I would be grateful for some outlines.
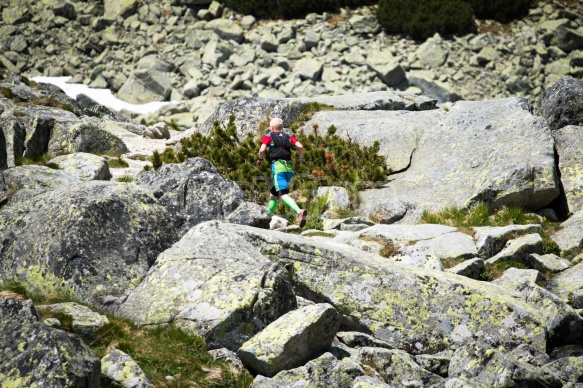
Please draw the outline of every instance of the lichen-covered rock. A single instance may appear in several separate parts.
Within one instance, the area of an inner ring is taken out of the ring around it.
[[[350,208],[350,203],[349,194],[347,189],[343,187],[331,186],[325,186],[317,188],[316,197],[326,197],[326,206],[332,210],[344,210]]]
[[[536,367],[541,367],[549,362],[550,358],[547,354],[539,349],[526,344],[522,344],[508,353],[508,357],[509,356],[515,359],[532,365]]]
[[[48,162],[57,164],[64,172],[77,178],[80,180],[107,180],[111,179],[111,174],[106,159],[102,157],[93,154],[80,152],[67,155],[62,155],[52,159]]]
[[[134,181],[138,185],[153,190],[156,197],[172,216],[176,227],[183,234],[200,222],[215,219],[222,219],[235,210],[246,199],[243,191],[233,182],[222,177],[210,162],[201,158],[191,158],[180,164],[165,164],[157,170],[145,172],[138,175]]]
[[[548,346],[556,346],[577,343],[583,339],[583,318],[578,314],[563,300],[551,292],[540,286],[527,276],[524,276],[524,270],[518,270],[514,269],[514,272],[523,275],[510,277],[504,276],[496,280],[496,283],[506,288],[519,298],[538,310],[540,316],[542,316],[546,324],[549,335]]]
[[[412,246],[407,246],[400,249],[399,250],[396,255],[390,257],[389,261],[419,268],[423,268],[433,270],[440,271],[444,270],[442,262],[431,247],[425,246],[420,247]]]
[[[554,131],[569,125],[582,125],[583,119],[581,112],[583,112],[583,81],[568,77],[560,79],[552,86],[543,92],[539,104],[542,114],[547,121],[551,129]]]
[[[244,371],[244,366],[240,359],[235,352],[225,348],[210,350],[209,353],[213,359],[218,361],[222,361],[228,364],[231,368],[240,373]]]
[[[553,273],[560,272],[571,267],[570,262],[557,256],[553,254],[547,254],[543,255],[535,254],[531,254],[529,257],[531,267],[539,271],[544,272],[551,272]]]
[[[459,232],[454,232],[432,238],[421,240],[415,243],[412,247],[419,248],[427,247],[432,250],[437,257],[441,259],[456,258],[464,258],[464,259],[476,257],[478,253],[476,247],[474,240],[470,235]]]
[[[367,334],[359,332],[338,332],[337,337],[342,343],[349,347],[354,348],[366,347],[391,348],[389,344],[381,340],[379,340]]]
[[[368,376],[360,376],[355,379],[353,383],[352,388],[379,388],[390,387],[390,385],[386,384],[382,379],[378,377]]]
[[[146,128],[143,133],[143,136],[148,138],[155,139],[170,139],[170,134],[168,126],[165,122],[159,122]]]
[[[576,383],[583,383],[583,357],[564,357],[544,365],[541,369],[542,372],[552,375],[557,376],[565,382]]]
[[[388,91],[378,91],[380,92],[359,93],[329,96],[321,96],[306,98],[301,98],[298,100],[305,103],[314,102],[331,106],[339,110],[354,111],[385,111],[419,111],[435,109],[437,101],[427,96],[418,96],[406,92]]]
[[[288,226],[288,221],[285,219],[281,217],[277,216],[272,216],[271,223],[270,221],[269,228],[271,230],[285,228]]]
[[[4,113],[0,115],[0,169],[3,169],[16,166],[16,161],[24,155],[25,149],[26,131],[22,123],[15,117],[10,114]]]
[[[50,305],[42,305],[36,306],[37,311],[44,313],[54,313],[66,315],[72,317],[72,331],[77,334],[90,338],[95,337],[100,329],[110,323],[106,316],[98,313],[85,306],[72,302],[67,302]]]
[[[583,242],[583,210],[574,212],[574,213],[571,217],[561,224],[561,229],[555,232],[552,236],[553,239],[558,245],[562,251],[567,251],[579,247]]]
[[[316,304],[292,311],[280,317],[248,341],[244,343],[238,351],[239,356],[245,365],[256,373],[270,377],[281,371],[299,367],[330,346],[335,336],[340,324],[339,316],[334,307],[328,304]]]
[[[487,101],[460,101],[455,103],[439,124],[427,127],[418,142],[410,167],[382,187],[369,191],[381,210],[384,203],[402,203],[406,210],[403,223],[416,223],[424,210],[436,211],[451,206],[461,207],[483,202],[498,207],[505,205],[522,207],[526,209],[537,210],[552,202],[559,194],[559,183],[554,157],[554,145],[548,125],[543,118],[532,115],[528,101],[519,97]],[[363,208],[367,208],[366,201],[367,197],[363,196]],[[374,208],[366,211],[374,213]]]
[[[510,237],[514,237],[518,234],[538,233],[542,233],[543,230],[541,225],[534,224],[530,225],[511,225],[500,227],[492,227],[488,226],[484,227],[474,227],[475,234],[474,236],[479,257],[486,259],[496,255],[503,249]]]
[[[548,285],[548,289],[565,301],[567,301],[569,294],[577,290],[582,286],[581,279],[583,279],[583,262],[581,262],[576,265],[558,274],[551,279]]]
[[[106,382],[126,388],[149,388],[153,386],[140,367],[133,358],[119,349],[115,349],[101,359],[101,374]]]
[[[448,273],[414,268],[387,262],[386,258],[365,252],[334,241],[329,242],[318,241],[305,237],[231,224],[217,224],[217,228],[209,229],[206,233],[237,242],[239,249],[249,249],[254,257],[265,256],[276,263],[285,265],[292,272],[297,293],[314,301],[333,304],[342,316],[342,326],[350,330],[366,331],[395,348],[405,350],[412,354],[433,353],[456,348],[479,337],[486,341],[512,347],[522,343],[530,343],[544,350],[546,346],[546,323],[536,309],[510,295],[506,289],[489,283],[476,281]]]
[[[486,264],[492,264],[498,261],[512,261],[522,263],[526,265],[530,265],[530,255],[534,253],[537,254],[543,254],[542,239],[538,233],[531,233],[508,241],[504,249],[494,256],[486,260]]]
[[[16,191],[21,190],[39,190],[39,192],[55,189],[77,184],[81,182],[78,178],[62,170],[53,169],[45,166],[29,165],[25,165],[8,169],[3,171],[5,177],[6,187]]]
[[[385,382],[399,386],[412,387],[423,387],[439,383],[443,378],[424,369],[417,364],[414,357],[401,350],[397,350],[368,347],[357,349],[357,351],[351,358],[360,364],[369,366],[378,372]]]
[[[170,246],[178,237],[167,212],[149,192],[134,185],[99,181],[87,181],[39,194],[32,200],[5,206],[0,211],[0,240],[2,244],[2,273],[25,282],[31,291],[46,295],[58,291],[68,290],[82,301],[99,306],[107,295],[120,296],[127,290],[138,285],[145,276],[159,252]]]
[[[485,269],[485,264],[483,259],[477,258],[467,260],[453,267],[446,269],[447,272],[474,279],[479,280],[481,275]]]
[[[30,387],[34,386],[99,388],[100,384],[99,359],[93,351],[76,335],[44,325],[30,300],[23,302],[5,296],[0,298],[0,366],[0,380],[3,386],[10,387]]]
[[[247,225],[260,228],[269,229],[272,218],[272,215],[265,206],[250,202],[243,202],[231,213],[225,218],[225,221],[236,224]]]
[[[256,333],[288,311],[296,308],[296,300],[286,268],[274,264],[238,236],[222,232],[223,226],[215,220],[195,226],[179,241],[170,248],[160,254],[145,280],[128,296],[118,313],[130,319],[140,326],[164,325],[171,322],[188,332],[204,337],[210,349],[225,347],[235,351]]]
[[[578,211],[583,208],[583,156],[580,151],[583,146],[583,126],[568,125],[554,131],[553,136],[558,155],[559,166],[561,173],[561,178],[567,202],[567,208],[563,209],[565,213]]]
[[[503,348],[498,348],[478,343],[458,349],[454,354],[449,364],[449,377],[458,378],[480,386],[497,387],[518,386],[547,388],[552,387],[562,387],[561,379],[552,374],[546,373],[531,365],[508,356]]]
[[[355,378],[365,375],[364,369],[350,358],[344,358],[340,361],[330,353],[325,353],[317,359],[308,362],[306,365],[294,369],[283,371],[271,378],[258,375],[251,385],[254,388],[263,388],[288,387],[292,386],[296,388],[325,388],[330,387],[347,388],[351,388]]]
[[[415,356],[415,360],[418,365],[424,369],[428,371],[443,377],[447,377],[448,373],[449,364],[453,353],[447,352],[443,354],[430,355],[424,354]]]

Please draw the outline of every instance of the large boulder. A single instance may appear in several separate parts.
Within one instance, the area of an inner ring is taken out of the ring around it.
[[[426,128],[418,143],[409,168],[386,183],[383,188],[372,190],[368,196],[363,195],[362,208],[369,214],[378,211],[387,213],[393,211],[395,215],[406,213],[405,222],[418,222],[423,210],[437,211],[450,206],[464,207],[483,202],[496,207],[507,205],[536,210],[552,202],[559,194],[558,179],[554,158],[553,140],[545,120],[531,115],[527,101],[521,98],[509,98],[497,100],[472,102],[468,101],[456,102],[439,125]],[[391,218],[389,213],[385,218]]]
[[[344,111],[322,111],[317,113],[304,126],[309,132],[314,124],[318,124],[323,134],[329,126],[334,125],[337,129],[336,134],[345,139],[351,139],[363,146],[372,146],[375,141],[380,141],[379,154],[385,156],[388,167],[394,172],[401,171],[409,167],[412,157],[425,130],[436,125],[444,118],[443,111],[435,110],[420,112],[413,112],[401,110],[396,111],[356,110]]]
[[[60,188],[37,195],[34,199],[4,206],[0,211],[0,237],[3,259],[1,263],[2,273],[9,277],[15,277],[26,284],[31,291],[46,295],[58,292],[67,292],[84,302],[101,307],[108,296],[119,297],[129,289],[137,286],[145,276],[158,254],[179,238],[167,212],[148,191],[131,184],[96,181],[88,181]]]
[[[405,110],[414,111],[419,111],[435,109],[437,101],[427,96],[418,96],[406,92],[386,91],[378,91],[380,92],[358,93],[343,95],[323,96],[304,98],[298,100],[304,103],[315,102],[328,105],[338,110],[361,111],[378,111],[382,110],[393,111]]]
[[[97,356],[78,336],[65,331],[52,328],[42,322],[31,301],[22,301],[6,296],[0,296],[0,355],[2,359],[0,366],[0,380],[3,386],[25,387],[42,386],[64,387],[69,386],[92,388],[98,388],[100,384],[100,362]]]
[[[104,19],[114,22],[116,22],[118,18],[126,18],[132,15],[136,9],[138,2],[137,0],[104,0]]]
[[[274,264],[256,250],[242,238],[230,233],[223,233],[223,227],[216,220],[195,226],[179,241],[169,249],[161,253],[145,279],[128,297],[121,307],[118,313],[141,326],[163,325],[171,322],[188,332],[204,337],[211,349],[226,347],[235,351],[256,333],[288,311],[296,308],[297,304],[289,275],[285,268]]]
[[[233,224],[218,224],[212,228],[207,228],[206,234],[221,237],[256,257],[264,256],[279,264],[283,264],[292,271],[296,291],[303,297],[319,303],[330,303],[340,312],[342,319],[341,327],[350,330],[364,330],[394,347],[413,354],[434,353],[447,349],[454,349],[479,337],[486,341],[512,347],[526,341],[544,350],[546,346],[546,322],[538,316],[538,311],[524,302],[514,298],[507,290],[494,285],[443,272],[414,268],[388,262],[386,258],[365,252],[333,241],[329,243],[298,236]]]
[[[283,315],[250,340],[244,343],[238,351],[238,355],[246,366],[257,373],[270,377],[281,371],[301,366],[331,345],[339,326],[339,316],[334,307],[328,304],[317,304],[311,306],[307,306]]]
[[[235,183],[222,177],[210,162],[201,158],[191,158],[180,164],[165,164],[157,170],[140,173],[133,182],[153,191],[155,196],[173,217],[175,226],[183,234],[195,225],[201,222],[214,219],[223,219],[235,210],[244,202],[245,194]]]
[[[543,92],[540,99],[539,106],[542,114],[545,118],[553,131],[557,130],[568,125],[579,125],[583,124],[583,81],[573,78],[566,77],[560,79],[552,86]]]
[[[583,146],[583,126],[568,125],[554,131],[553,136],[558,155],[559,167],[561,174],[561,181],[565,193],[567,204],[567,208],[562,210],[566,213],[583,210],[583,176],[579,174],[583,169],[583,156],[580,151]],[[583,104],[582,106],[581,115],[583,115]],[[583,85],[581,89],[583,97]],[[583,116],[580,120],[583,121]]]

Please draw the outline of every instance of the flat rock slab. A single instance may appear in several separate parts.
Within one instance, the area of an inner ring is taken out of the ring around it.
[[[410,165],[412,156],[418,145],[420,139],[425,130],[438,124],[444,118],[444,112],[440,110],[434,110],[422,112],[400,111],[383,111],[352,110],[348,111],[319,111],[305,125],[305,131],[310,132],[313,124],[318,124],[322,134],[333,124],[337,129],[336,134],[345,139],[352,139],[362,146],[372,146],[375,141],[380,141],[379,154],[385,156],[387,165],[393,172],[403,170]]]
[[[483,272],[485,268],[485,264],[483,259],[478,258],[474,258],[465,261],[451,268],[446,269],[446,271],[458,275],[478,280],[480,280],[480,276]]]
[[[539,317],[538,311],[523,301],[516,299],[505,289],[489,283],[477,281],[448,273],[415,268],[390,263],[383,257],[365,252],[346,245],[317,241],[304,237],[230,224],[221,224],[211,233],[238,241],[239,248],[252,246],[260,253],[276,263],[284,264],[292,270],[296,288],[302,297],[333,304],[342,315],[343,327],[355,329],[365,327],[370,334],[394,347],[413,354],[436,353],[445,349],[455,349],[462,344],[473,341],[479,336],[482,340],[496,342],[503,341],[506,346],[513,347],[526,341],[542,349],[546,348],[546,322]],[[432,228],[437,225],[425,225]]]
[[[553,201],[559,195],[558,180],[554,157],[554,145],[549,128],[544,119],[532,115],[527,101],[520,97],[486,101],[460,101],[455,103],[439,124],[425,129],[418,143],[409,168],[386,183],[384,187],[370,191],[376,207],[382,210],[385,204],[401,204],[406,210],[403,223],[417,223],[424,210],[435,211],[451,206],[462,207],[482,202],[495,206],[517,206],[527,209],[537,210]],[[371,198],[363,196],[363,206],[370,213],[375,213],[366,202]]]
[[[80,179],[62,170],[54,169],[45,166],[31,165],[25,165],[12,168],[3,171],[7,188],[18,190],[39,189],[43,191],[80,183]]]
[[[531,254],[529,258],[530,260],[530,264],[533,268],[542,272],[554,272],[554,273],[563,271],[571,267],[571,263],[567,260],[561,258],[553,254],[547,254],[543,255],[535,254]]]
[[[405,110],[416,111],[435,109],[437,101],[427,96],[419,96],[404,92],[386,91],[378,91],[380,92],[363,93],[359,93],[335,96],[324,96],[298,99],[303,103],[316,102],[331,106],[339,110],[360,111],[392,111]]]
[[[458,230],[453,227],[443,225],[431,224],[405,225],[391,225],[377,224],[354,234],[351,239],[366,238],[375,238],[392,242],[394,246],[414,245],[419,242],[433,239],[454,233]]]
[[[419,248],[426,247],[431,249],[439,259],[456,258],[472,258],[477,256],[477,249],[473,238],[467,234],[459,232],[453,232],[430,239],[418,241],[411,247]]]
[[[317,304],[292,311],[282,316],[248,341],[244,343],[238,351],[238,355],[246,366],[257,373],[267,376],[273,376],[279,372],[301,366],[322,351],[331,345],[340,324],[339,316],[335,309],[329,304]]]

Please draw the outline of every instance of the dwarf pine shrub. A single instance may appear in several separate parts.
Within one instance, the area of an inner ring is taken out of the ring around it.
[[[297,129],[293,134],[304,147],[302,164],[295,168],[296,175],[292,184],[292,190],[296,187],[300,187],[302,200],[297,202],[306,207],[314,198],[313,193],[318,186],[334,185],[352,188],[357,186],[361,189],[374,187],[375,182],[383,182],[390,173],[383,157],[378,154],[381,143],[376,142],[370,147],[363,147],[352,140],[343,139],[336,134],[336,128],[332,126],[321,135],[315,127],[309,135]],[[235,117],[231,116],[226,127],[216,120],[208,136],[198,133],[181,140],[181,150],[176,152],[170,148],[161,153],[155,152],[151,159],[153,168],[157,169],[165,163],[181,163],[192,157],[199,157],[209,160],[223,176],[238,183],[249,200],[262,204],[267,202],[271,171],[270,162],[264,163],[259,167],[256,163],[260,144],[251,132],[241,140],[237,134],[237,128],[235,124]]]
[[[487,1],[479,0],[464,0],[471,6],[475,16],[482,19],[493,19],[500,22],[505,23],[509,22],[515,19],[525,17],[528,13],[533,1],[531,0],[491,0]]]
[[[421,0],[413,2],[406,0],[380,0],[377,12],[378,21],[388,32],[408,34],[415,39],[423,40],[437,33],[444,35],[463,34],[475,31],[472,8],[465,0]]]

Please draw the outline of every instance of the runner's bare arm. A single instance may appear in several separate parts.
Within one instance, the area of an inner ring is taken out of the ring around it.
[[[264,157],[265,151],[267,147],[267,145],[266,144],[262,144],[259,151],[258,156],[258,164],[262,164]]]

